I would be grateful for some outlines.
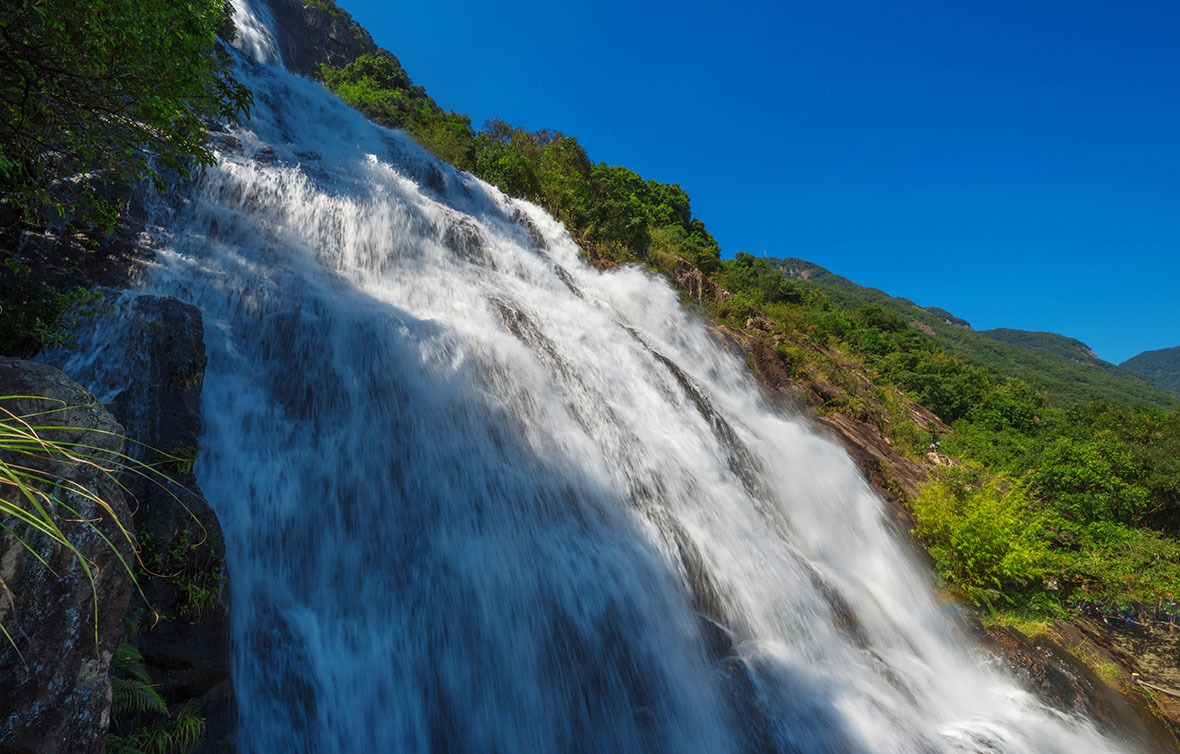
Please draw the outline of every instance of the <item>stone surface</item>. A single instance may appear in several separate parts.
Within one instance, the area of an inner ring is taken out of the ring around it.
[[[375,52],[377,48],[369,34],[344,11],[331,2],[314,4],[300,0],[268,0],[275,22],[278,44],[285,66],[293,72],[318,79],[320,63],[339,68],[363,54]]]
[[[1116,614],[1112,615],[1095,615],[1072,618],[1068,623],[1058,622],[1053,628],[1062,643],[1093,653],[1119,667],[1127,681],[1136,680],[1139,692],[1146,689],[1145,697],[1168,724],[1176,735],[1180,735],[1180,629],[1172,622],[1153,620],[1150,615]]]
[[[92,585],[80,560],[65,546],[33,532],[10,517],[1,521],[8,529],[0,531],[0,574],[5,588],[0,596],[0,621],[12,637],[12,644],[0,638],[0,748],[49,754],[83,754],[103,751],[111,705],[110,665],[132,590],[132,580],[119,559],[132,563],[132,545],[115,520],[129,523],[130,515],[118,485],[102,468],[118,469],[117,454],[123,450],[122,430],[113,417],[87,392],[50,366],[0,357],[0,395],[45,397],[0,400],[0,413],[29,417],[31,423],[66,427],[42,433],[45,438],[60,443],[72,443],[99,466],[56,456],[4,453],[4,462],[30,467],[49,478],[61,480],[105,502],[109,509],[86,495],[57,488],[49,502],[65,536],[85,558],[94,577]],[[7,501],[19,500],[16,489],[6,484],[0,490]],[[40,563],[13,535],[18,535],[47,562]]]
[[[1141,751],[1162,754],[1180,754],[1180,746],[1166,724],[1152,712],[1142,697],[1134,693],[1125,694],[1105,683],[1086,664],[1062,645],[1060,629],[1069,624],[1059,624],[1051,634],[1041,635],[1031,639],[1015,629],[993,625],[983,630],[981,638],[984,647],[992,652],[1007,669],[1050,706],[1092,720],[1096,726],[1117,740],[1135,746]]]
[[[172,710],[193,703],[207,725],[206,751],[232,752],[233,708],[227,611],[222,598],[228,578],[224,570],[224,544],[219,522],[197,487],[192,465],[199,450],[201,428],[200,393],[206,360],[200,311],[173,298],[112,292],[77,336],[76,348],[44,355],[101,397],[131,437],[128,454],[166,474],[136,475],[126,481],[134,502],[134,518],[140,541],[145,574],[140,581],[143,597],[136,597],[140,623],[133,639],[157,688]]]

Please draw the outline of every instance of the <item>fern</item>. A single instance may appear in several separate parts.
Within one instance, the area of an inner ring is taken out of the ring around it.
[[[126,678],[116,677],[111,679],[112,685],[112,706],[115,712],[121,714],[135,714],[148,713],[167,714],[167,705],[156,689],[149,682],[134,678]]]
[[[149,684],[151,681],[142,656],[138,649],[129,643],[123,642],[116,648],[112,662],[112,669]]]
[[[142,728],[130,736],[109,736],[106,749],[107,754],[184,754],[205,735],[206,727],[204,719],[198,716],[190,705],[185,705],[178,710],[176,714],[159,726]]]

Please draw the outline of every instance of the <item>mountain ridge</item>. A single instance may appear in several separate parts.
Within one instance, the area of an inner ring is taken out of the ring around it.
[[[1168,348],[1145,351],[1121,363],[1120,367],[1143,376],[1162,388],[1180,395],[1180,346]]]
[[[899,314],[958,357],[1006,376],[1017,378],[1046,393],[1051,404],[1063,406],[1094,400],[1104,400],[1123,405],[1140,403],[1163,408],[1180,406],[1180,393],[1156,384],[1144,375],[1100,359],[1085,343],[1065,335],[1000,328],[977,331],[968,322],[939,307],[923,307],[908,299],[891,295],[881,290],[862,286],[815,263],[796,258],[770,258],[765,260],[785,275],[821,291],[838,305],[853,309],[868,306],[881,306]]]

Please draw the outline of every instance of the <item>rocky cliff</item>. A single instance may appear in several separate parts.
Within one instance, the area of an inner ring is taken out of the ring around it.
[[[27,677],[19,685],[0,683],[0,717],[57,742],[26,745],[23,730],[0,728],[0,748],[30,746],[32,751],[102,751],[108,731],[129,736],[164,725],[186,706],[205,721],[206,736],[195,752],[231,751],[233,706],[230,680],[223,541],[217,518],[199,493],[193,472],[201,428],[199,400],[205,359],[200,312],[176,300],[118,293],[133,284],[138,270],[155,252],[139,242],[142,218],[135,203],[114,234],[98,239],[50,234],[11,223],[0,231],[0,249],[32,271],[31,275],[61,290],[77,284],[101,293],[77,321],[69,346],[40,355],[99,397],[100,437],[117,438],[128,469],[118,480],[116,515],[134,539],[119,545],[129,567],[100,567],[101,642],[93,661],[37,643],[24,653],[27,660],[51,653],[59,660],[19,665]],[[36,569],[13,566],[20,547],[11,531],[0,534],[0,551],[6,552],[4,583],[14,594],[31,603],[61,606],[24,614],[34,625],[19,625],[22,633],[55,632],[63,623],[53,610],[86,617],[91,595],[69,579],[39,583]],[[146,672],[169,709],[168,716],[111,713],[110,649],[124,641],[142,653]],[[0,395],[69,396],[64,405],[95,407],[95,398],[54,368],[14,360],[0,375]],[[105,707],[84,711],[75,708],[80,699],[95,697],[72,694],[70,703],[48,705],[73,722],[66,730],[37,715],[39,688],[56,688],[71,679],[105,687]],[[63,414],[54,420],[62,424],[86,420],[89,414]],[[1,658],[0,668],[18,667]],[[101,550],[86,557],[102,558]],[[132,589],[132,572],[139,588]]]
[[[173,712],[188,705],[206,720],[207,733],[201,746],[193,751],[228,752],[232,738],[232,688],[229,678],[228,616],[223,597],[228,577],[224,568],[224,544],[218,519],[199,491],[193,471],[201,433],[200,392],[206,362],[201,314],[197,309],[174,299],[109,291],[93,316],[75,332],[73,347],[43,355],[99,395],[131,439],[127,454],[136,460],[131,470],[152,469],[148,473],[131,473],[125,484],[135,503],[132,516],[140,549],[139,594],[133,605],[128,639],[137,647],[159,692]]]
[[[276,23],[279,48],[287,69],[317,79],[321,64],[337,67],[344,66],[363,54],[376,52],[377,48],[370,35],[345,12],[333,3],[322,0],[267,0]]]

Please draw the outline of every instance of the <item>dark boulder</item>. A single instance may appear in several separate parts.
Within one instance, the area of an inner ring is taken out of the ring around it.
[[[133,514],[145,570],[140,582],[144,599],[135,599],[139,619],[130,639],[141,653],[154,684],[172,710],[191,704],[206,721],[208,751],[231,751],[234,706],[230,673],[224,544],[218,518],[200,493],[194,473],[201,432],[200,396],[206,361],[201,313],[195,307],[168,297],[110,293],[76,336],[75,348],[44,355],[99,395],[124,427],[130,439],[128,454],[161,473],[133,474],[125,482],[134,499]]]
[[[0,619],[12,642],[0,638],[0,743],[16,751],[26,750],[46,754],[84,754],[104,750],[112,699],[109,671],[134,585],[124,563],[133,563],[133,548],[119,521],[129,526],[130,513],[110,468],[117,471],[124,446],[122,428],[94,397],[51,366],[0,357],[0,396],[44,396],[0,399],[4,418],[28,416],[31,423],[61,427],[39,433],[44,439],[78,448],[75,459],[58,454],[2,452],[5,463],[22,466],[66,486],[40,485],[49,497],[41,498],[78,554],[9,517],[0,518],[0,584]],[[5,484],[0,490],[7,501],[19,501],[17,489]]]
[[[1166,725],[1152,714],[1141,697],[1133,693],[1124,694],[1107,684],[1084,662],[1075,656],[1048,634],[1030,638],[1011,627],[991,626],[983,630],[981,637],[984,647],[992,652],[1004,666],[1047,705],[1093,721],[1097,727],[1118,740],[1132,744],[1142,751],[1180,753],[1180,747]]]
[[[342,67],[363,54],[376,52],[377,48],[370,35],[343,10],[331,2],[306,2],[302,0],[267,0],[275,20],[277,41],[285,66],[294,72],[314,78],[319,78],[319,64],[325,64],[334,67]]]

